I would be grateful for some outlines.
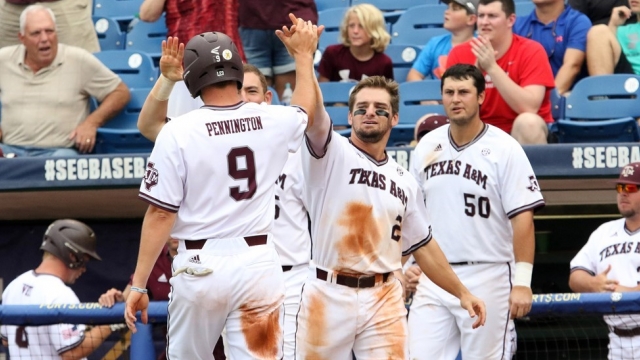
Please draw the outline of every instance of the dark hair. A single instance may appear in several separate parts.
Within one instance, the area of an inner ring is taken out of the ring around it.
[[[514,0],[480,0],[478,5],[486,5],[490,4],[494,2],[500,2],[502,5],[502,9],[505,13],[507,18],[508,17],[515,13],[515,7]]]
[[[268,87],[266,79],[264,75],[256,66],[246,63],[243,66],[244,73],[253,73],[258,77],[261,84],[263,93],[267,93]]]
[[[371,76],[358,82],[356,86],[353,88],[349,97],[348,105],[350,114],[352,112],[355,104],[355,98],[357,94],[360,91],[365,88],[379,88],[385,90],[390,96],[390,103],[392,114],[399,114],[399,87],[398,83],[391,79],[387,79],[382,76]]]
[[[449,77],[455,80],[465,80],[470,78],[473,79],[478,94],[482,93],[485,89],[485,81],[484,77],[482,73],[476,66],[467,64],[463,64],[459,63],[459,64],[454,65],[445,71],[441,79],[441,94],[442,92],[445,79]]]

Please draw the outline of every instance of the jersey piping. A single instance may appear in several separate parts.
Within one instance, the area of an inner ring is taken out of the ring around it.
[[[483,124],[483,129],[473,140],[468,143],[461,146],[457,145],[455,141],[451,135],[451,131],[449,127],[449,130],[448,135],[450,143],[454,150],[458,152],[462,151],[468,147],[472,146],[475,143],[488,131],[488,126],[485,124]]]
[[[543,199],[534,202],[530,204],[522,206],[507,213],[507,218],[511,219],[516,216],[523,212],[530,210],[535,210],[544,206],[545,206],[545,202]]]
[[[384,154],[385,156],[383,160],[379,161],[372,156],[364,150],[355,145],[351,140],[351,138],[349,138],[349,143],[354,147],[364,154],[367,158],[369,160],[374,164],[379,167],[385,165],[388,161],[388,156],[386,151],[385,149]]]
[[[410,255],[414,252],[421,247],[426,245],[430,242],[432,238],[432,234],[430,233],[428,237],[415,244],[407,250],[403,252],[402,251],[402,256],[406,256]]]
[[[175,213],[179,210],[179,206],[177,206],[163,202],[149,195],[142,192],[139,192],[139,197],[144,201],[152,205],[162,209],[169,212]]]

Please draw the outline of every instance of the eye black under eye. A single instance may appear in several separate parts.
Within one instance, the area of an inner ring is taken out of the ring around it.
[[[354,117],[355,116],[359,115],[363,115],[366,114],[366,110],[364,109],[358,109],[353,112]]]
[[[376,113],[377,116],[380,116],[389,117],[389,112],[385,110],[379,109],[377,109],[375,113]]]

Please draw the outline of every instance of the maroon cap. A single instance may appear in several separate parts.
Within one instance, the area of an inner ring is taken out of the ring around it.
[[[437,128],[450,122],[447,116],[441,115],[432,115],[428,116],[417,124],[415,134],[416,140],[418,140],[427,133]]]
[[[640,184],[640,162],[635,162],[627,165],[623,167],[620,173],[617,183],[626,184]]]

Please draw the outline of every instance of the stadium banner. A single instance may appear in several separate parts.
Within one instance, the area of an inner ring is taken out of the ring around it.
[[[71,157],[48,158],[44,157],[14,158],[0,158],[0,191],[7,191],[24,189],[81,188],[106,187],[138,187],[145,173],[149,154],[111,154],[109,155],[86,155]],[[636,143],[598,144],[561,144],[526,146],[524,148],[538,178],[562,178],[613,177],[617,176],[621,167],[631,162],[640,161],[640,145]],[[386,152],[402,166],[408,169],[413,151],[412,147],[389,147]]]

